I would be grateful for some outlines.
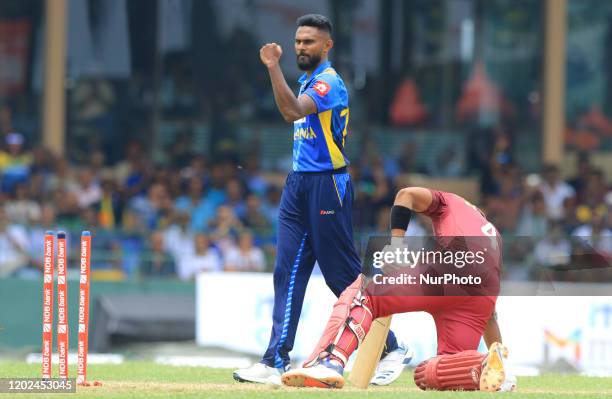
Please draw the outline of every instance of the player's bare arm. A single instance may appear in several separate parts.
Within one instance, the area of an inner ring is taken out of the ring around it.
[[[278,108],[286,122],[293,122],[317,111],[314,101],[307,95],[302,95],[296,98],[286,81],[279,64],[280,58],[282,55],[282,47],[276,43],[268,43],[260,49],[260,58],[263,64],[268,68],[274,96]]]
[[[395,237],[403,237],[411,217],[412,211],[417,212],[423,212],[428,209],[432,202],[432,195],[430,190],[420,187],[408,187],[402,189],[397,193],[391,213],[391,234]]]

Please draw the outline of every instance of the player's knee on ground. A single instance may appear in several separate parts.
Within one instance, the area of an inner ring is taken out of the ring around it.
[[[415,370],[414,375],[415,384],[420,388],[424,390],[478,390],[482,365],[485,355],[473,350],[469,350],[450,355],[440,355],[427,360],[420,363]]]

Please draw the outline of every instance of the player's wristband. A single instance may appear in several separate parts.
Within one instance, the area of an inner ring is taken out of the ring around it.
[[[411,219],[413,212],[412,210],[406,207],[399,205],[395,205],[391,208],[390,223],[390,227],[392,230],[395,229],[407,230],[408,225]]]

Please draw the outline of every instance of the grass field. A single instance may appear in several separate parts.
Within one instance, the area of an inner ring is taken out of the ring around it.
[[[612,398],[612,379],[583,377],[574,375],[547,375],[536,377],[524,377],[518,379],[519,392],[499,394],[472,392],[424,392],[417,389],[413,383],[411,373],[406,372],[399,381],[388,387],[373,387],[365,391],[348,386],[341,390],[278,388],[234,382],[231,376],[231,370],[206,368],[164,366],[146,362],[130,362],[119,365],[89,365],[88,370],[89,380],[100,380],[104,386],[96,387],[78,388],[77,394],[60,395],[56,394],[20,394],[17,398],[58,398],[62,397],[75,398],[123,398],[127,397],[144,398],[178,397],[250,398],[399,398],[486,398],[499,396],[517,398]],[[0,362],[0,377],[39,377],[40,366],[16,362]],[[73,365],[71,375],[76,371]],[[10,396],[0,394],[0,398]]]

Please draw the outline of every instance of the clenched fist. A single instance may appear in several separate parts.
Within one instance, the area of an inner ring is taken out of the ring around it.
[[[260,58],[262,62],[265,66],[269,68],[277,65],[279,61],[282,54],[282,47],[275,43],[266,43],[260,50]]]

